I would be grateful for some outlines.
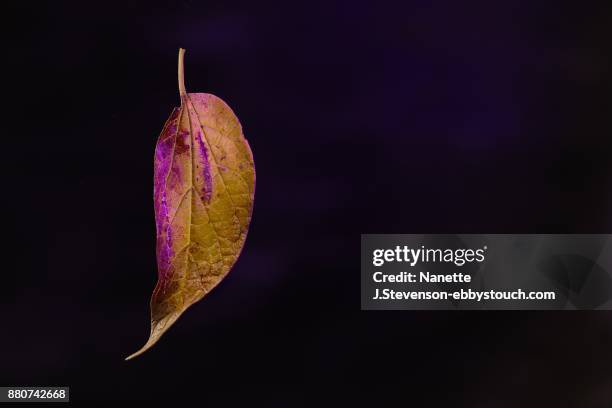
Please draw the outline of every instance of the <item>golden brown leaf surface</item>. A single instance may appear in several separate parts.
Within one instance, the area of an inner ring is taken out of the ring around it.
[[[154,197],[157,234],[158,281],[151,299],[151,332],[147,342],[140,350],[128,357],[132,358],[149,349],[189,306],[200,300],[224,278],[237,260],[245,241],[252,213],[255,187],[255,171],[253,157],[237,117],[225,102],[212,94],[200,93],[181,93],[181,108],[175,108],[166,123],[157,143],[155,155]]]

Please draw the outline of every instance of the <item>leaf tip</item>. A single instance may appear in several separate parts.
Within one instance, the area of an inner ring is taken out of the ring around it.
[[[143,346],[137,351],[125,358],[125,362],[139,356],[149,349],[159,340],[159,336],[155,336],[152,334],[149,338],[144,346]]]
[[[142,348],[125,358],[125,362],[126,361],[130,360],[142,354],[149,349],[158,342],[163,334],[167,331],[169,327],[173,325],[175,321],[179,318],[183,311],[171,313],[160,320],[152,320],[151,325],[151,332],[149,338],[145,344]]]
[[[125,358],[124,361],[128,361],[138,356],[144,352],[146,350],[143,348]]]
[[[149,338],[146,344],[141,348],[137,351],[125,358],[125,362],[139,356],[149,349],[150,348],[157,342],[158,338],[152,339],[154,338]]]

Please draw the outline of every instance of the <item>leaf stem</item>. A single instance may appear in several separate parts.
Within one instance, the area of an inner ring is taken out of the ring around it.
[[[186,94],[186,90],[184,82],[184,59],[185,49],[181,48],[179,48],[178,63],[178,79],[179,93],[181,97],[181,100]]]

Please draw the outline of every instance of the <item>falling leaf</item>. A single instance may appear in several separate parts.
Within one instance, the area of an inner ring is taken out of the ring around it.
[[[183,70],[184,49],[180,49],[178,67],[181,106],[173,110],[160,135],[155,149],[154,170],[154,204],[157,238],[158,281],[151,298],[151,330],[149,339],[141,349],[126,359],[136,357],[154,345],[186,309],[204,297],[227,275],[239,256],[246,238],[252,213],[255,185],[255,172],[253,156],[238,119],[226,103],[212,94],[185,92]]]

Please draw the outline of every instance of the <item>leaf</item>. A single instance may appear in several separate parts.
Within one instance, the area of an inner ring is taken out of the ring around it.
[[[157,238],[158,281],[151,298],[151,330],[149,339],[141,349],[126,359],[136,357],[153,346],[186,309],[204,297],[227,275],[239,256],[246,238],[252,213],[255,185],[255,172],[253,156],[238,119],[226,103],[210,93],[186,93],[183,76],[184,49],[180,49],[178,69],[181,106],[174,109],[164,126],[156,145],[154,164],[154,204]]]

